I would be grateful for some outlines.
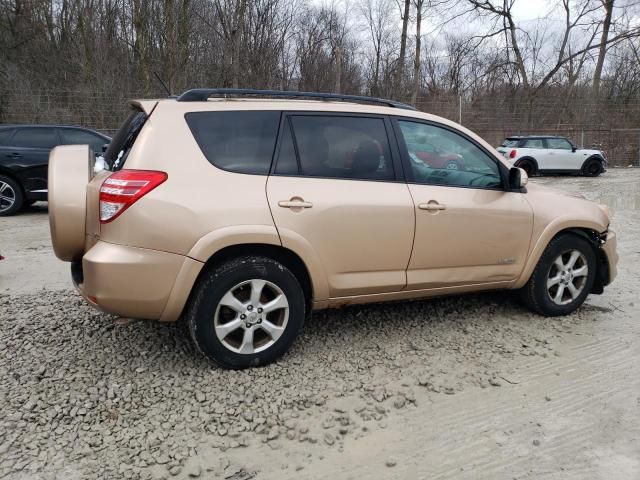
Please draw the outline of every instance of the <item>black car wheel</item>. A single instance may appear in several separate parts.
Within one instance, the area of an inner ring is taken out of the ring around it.
[[[223,368],[236,369],[264,365],[274,361],[288,350],[301,330],[305,315],[305,296],[298,280],[288,268],[273,259],[255,256],[246,256],[231,260],[205,272],[199,280],[188,308],[186,316],[193,341],[200,351]]]
[[[583,172],[585,176],[593,177],[597,177],[601,174],[603,170],[602,165],[600,161],[596,159],[589,159],[583,168]]]
[[[19,211],[22,208],[24,200],[24,196],[21,188],[17,182],[10,177],[0,175],[0,216],[7,216],[12,215]]]
[[[547,316],[568,315],[580,307],[592,289],[596,276],[597,263],[596,255],[592,246],[587,240],[575,234],[564,234],[553,239],[546,248],[528,282],[520,291],[522,299],[527,306],[538,313]]]

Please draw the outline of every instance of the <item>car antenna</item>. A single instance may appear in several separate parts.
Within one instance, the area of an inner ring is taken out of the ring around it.
[[[159,82],[167,93],[169,97],[172,97],[173,96],[170,90],[162,79],[156,71],[153,72]]]

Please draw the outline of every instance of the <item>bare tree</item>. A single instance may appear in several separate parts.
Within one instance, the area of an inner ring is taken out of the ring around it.
[[[413,0],[416,13],[416,21],[415,25],[416,29],[415,42],[414,66],[413,71],[413,86],[411,99],[411,103],[415,105],[416,104],[421,82],[420,74],[421,72],[421,53],[422,31],[421,32],[423,11],[426,4],[426,0]]]
[[[381,80],[385,52],[390,42],[392,33],[390,28],[391,24],[392,8],[391,0],[364,0],[360,6],[372,44],[373,52],[373,58],[371,72],[371,77],[369,83],[369,93],[374,96],[380,96],[382,91]]]
[[[400,51],[396,73],[395,82],[395,88],[400,90],[404,77],[404,71],[406,60],[407,34],[410,12],[411,0],[404,0],[404,6],[402,11],[401,9],[402,30],[400,47]]]
[[[605,11],[605,15],[602,24],[602,31],[597,61],[593,76],[593,89],[595,96],[599,95],[600,86],[603,66],[607,50],[607,44],[609,37],[609,32],[611,27],[613,11],[615,0],[600,0],[601,3]]]

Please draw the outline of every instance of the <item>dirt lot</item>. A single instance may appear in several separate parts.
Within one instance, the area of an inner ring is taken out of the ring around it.
[[[600,296],[590,296],[582,310],[564,319],[544,319],[528,312],[505,293],[352,308],[315,314],[291,352],[275,366],[239,372],[220,371],[197,354],[181,326],[123,321],[91,310],[70,288],[67,265],[55,260],[49,244],[46,204],[37,204],[26,214],[0,220],[0,252],[7,257],[0,267],[0,478],[114,478],[337,479],[435,479],[450,478],[525,479],[640,479],[640,272],[640,170],[614,170],[597,179],[557,177],[533,180],[580,193],[611,206],[621,254],[619,278]]]

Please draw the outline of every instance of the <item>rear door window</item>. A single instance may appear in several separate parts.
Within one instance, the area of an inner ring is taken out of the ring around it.
[[[270,169],[281,115],[280,111],[223,111],[219,112],[192,112],[185,115],[186,121],[195,139],[208,161],[218,168],[239,173],[267,175]]]
[[[27,148],[31,148],[50,149],[59,144],[58,136],[55,128],[39,127],[35,128],[26,128],[18,129],[13,137],[12,142],[13,146]]]
[[[147,117],[145,113],[137,108],[133,108],[131,112],[127,118],[116,133],[109,145],[103,157],[112,171],[116,171],[122,169],[139,133],[146,122]]]
[[[289,118],[291,125],[299,162],[294,166],[291,156],[292,149],[284,142],[287,170],[299,169],[298,174],[302,176],[330,178],[339,178],[363,180],[394,180],[394,171],[388,138],[383,118],[346,116],[310,115],[293,115]],[[283,160],[282,150],[275,173],[282,173],[280,164]],[[285,135],[283,142],[287,140]]]

